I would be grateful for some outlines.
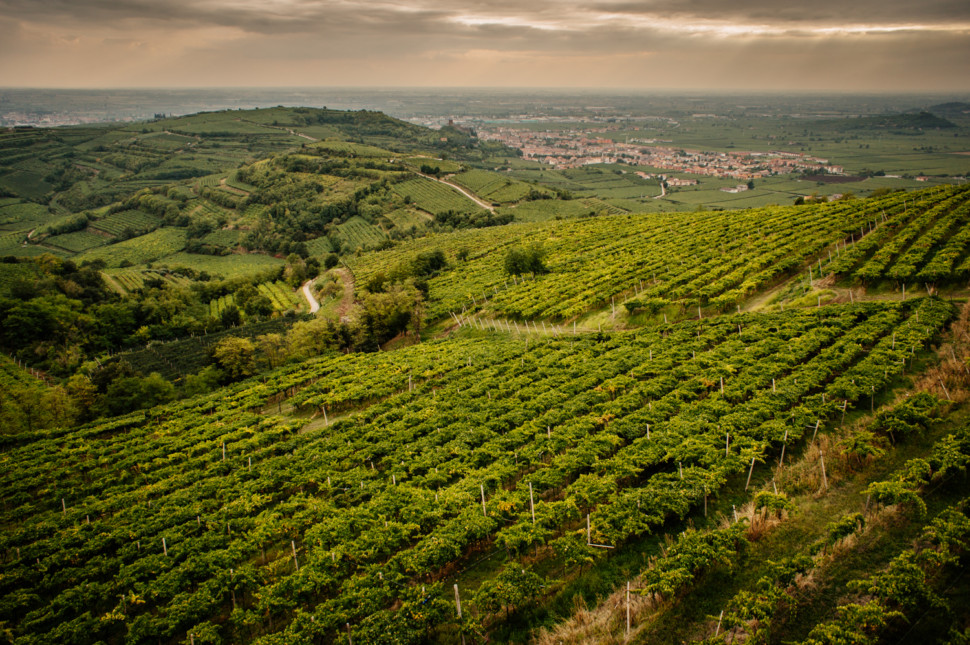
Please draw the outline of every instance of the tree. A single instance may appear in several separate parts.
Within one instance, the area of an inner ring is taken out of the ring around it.
[[[238,308],[234,305],[230,305],[221,311],[220,316],[220,321],[224,329],[229,329],[238,325],[241,324],[241,316]]]
[[[259,318],[271,316],[275,310],[272,301],[264,294],[258,294],[247,302],[244,308],[247,316]]]
[[[275,368],[281,366],[286,357],[286,342],[283,336],[277,333],[271,333],[258,336],[256,340],[258,344],[262,360],[268,368]]]
[[[255,346],[250,339],[236,337],[229,337],[220,341],[212,351],[213,358],[229,380],[237,380],[252,375],[255,371]]]
[[[539,243],[533,243],[528,247],[524,248],[516,246],[510,248],[505,257],[504,265],[506,272],[510,275],[521,275],[527,273],[540,274],[547,273],[548,270],[544,263],[546,252]]]

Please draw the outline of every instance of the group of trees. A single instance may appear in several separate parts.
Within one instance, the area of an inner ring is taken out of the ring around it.
[[[546,253],[542,246],[535,243],[526,247],[514,246],[507,251],[504,262],[505,271],[510,275],[521,275],[529,273],[534,274],[542,274],[548,272],[548,270],[544,263]]]

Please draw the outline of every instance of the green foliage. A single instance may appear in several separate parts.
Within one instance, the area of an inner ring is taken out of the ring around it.
[[[888,410],[880,411],[876,416],[872,425],[873,430],[892,434],[894,437],[905,438],[924,431],[938,412],[940,405],[939,399],[932,394],[921,392],[905,400]]]
[[[892,620],[903,616],[900,612],[888,610],[877,601],[873,600],[863,604],[852,603],[838,607],[838,618],[834,621],[817,625],[801,645],[866,645],[879,643],[878,632]]]
[[[513,247],[506,252],[504,263],[505,270],[508,275],[538,274],[543,274],[548,272],[548,268],[544,265],[544,260],[547,254],[543,247],[539,243],[534,243],[527,248]]]
[[[213,358],[220,370],[231,380],[237,380],[252,375],[255,371],[255,345],[248,338],[228,337],[216,344],[212,351]]]
[[[543,586],[543,580],[537,574],[514,561],[510,561],[496,577],[484,581],[473,597],[473,603],[487,613],[494,613],[504,609],[507,613],[513,609],[517,609],[534,601],[540,593]]]
[[[860,513],[855,513],[844,516],[835,522],[829,523],[826,527],[826,535],[824,539],[824,544],[828,546],[832,546],[863,529],[865,525],[865,521],[864,516]]]
[[[703,532],[691,528],[684,532],[644,574],[642,593],[656,595],[668,599],[672,598],[694,581],[697,576],[705,571],[720,565],[730,568],[734,567],[747,545],[744,523],[737,523],[728,528]]]

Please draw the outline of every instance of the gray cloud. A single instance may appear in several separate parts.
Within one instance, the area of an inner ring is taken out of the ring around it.
[[[638,2],[623,0],[497,0],[493,1],[373,0],[0,0],[0,85],[65,83],[82,79],[85,84],[208,84],[216,72],[221,84],[329,84],[558,85],[692,87],[878,89],[970,88],[970,1],[930,0],[922,3],[870,0],[828,0],[779,6],[776,0],[657,0]]]

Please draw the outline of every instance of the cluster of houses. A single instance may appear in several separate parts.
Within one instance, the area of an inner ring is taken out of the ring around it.
[[[538,161],[559,168],[573,168],[593,164],[622,163],[668,169],[692,174],[735,179],[745,181],[774,175],[805,171],[832,174],[844,174],[841,166],[829,164],[828,160],[793,152],[762,152],[740,151],[722,152],[691,150],[666,146],[649,145],[639,140],[620,142],[597,135],[602,129],[537,130],[505,127],[489,129],[480,129],[478,133],[480,138],[498,141],[522,151],[524,158]]]

